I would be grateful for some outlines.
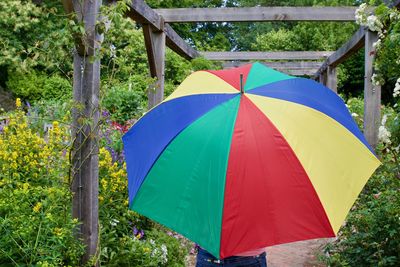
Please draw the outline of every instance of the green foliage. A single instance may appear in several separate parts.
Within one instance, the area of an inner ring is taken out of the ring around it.
[[[66,100],[71,99],[72,95],[72,86],[70,82],[66,79],[63,78],[58,75],[54,75],[47,78],[44,83],[42,92],[43,98],[43,99],[50,100]]]
[[[4,115],[8,118],[7,126],[0,129],[0,265],[41,266],[78,266],[80,258],[84,251],[83,245],[74,235],[79,222],[71,217],[71,198],[69,172],[69,161],[70,129],[56,121],[52,123],[53,128],[46,133],[40,132],[40,125],[46,118],[37,119],[44,113],[49,112],[47,118],[60,118],[67,122],[70,118],[68,105],[56,101],[50,102],[39,102],[38,106],[28,109],[28,116],[23,112],[19,98],[16,112]],[[113,137],[120,140],[122,133],[118,128],[117,131],[108,119],[101,129],[102,133],[100,142],[102,146],[99,155],[99,205],[100,237],[98,261],[105,266],[183,266],[187,250],[186,243],[179,238],[166,234],[166,230],[128,209],[128,200],[126,167],[114,141],[107,138]]]
[[[116,152],[111,148],[100,148],[100,160],[99,164],[100,188],[99,198],[100,206],[99,212],[100,222],[100,234],[101,242],[100,263],[109,266],[184,266],[185,255],[187,254],[187,248],[180,241],[173,237],[166,234],[164,229],[157,227],[147,219],[128,209],[127,177],[124,164],[114,160],[112,157]]]
[[[39,5],[33,3],[27,0],[6,0],[0,2],[0,66],[6,66],[11,69],[27,71],[29,68],[37,66],[51,71],[62,68],[65,72],[71,69],[71,64],[72,60],[69,51],[73,46],[73,42],[69,28],[64,26],[69,22],[65,19],[65,15],[61,1],[55,1],[45,0]]]
[[[337,241],[325,249],[329,256],[325,259],[328,266],[399,266],[400,262],[400,231],[400,166],[398,158],[399,154],[397,146],[399,145],[398,113],[390,107],[384,107],[382,110],[385,119],[382,127],[387,127],[391,133],[391,138],[389,143],[380,143],[376,150],[382,162],[382,165],[369,180],[347,218],[345,226],[341,228]],[[347,101],[350,111],[358,116],[354,117],[360,126],[362,122],[363,100],[352,98]]]
[[[146,85],[145,83],[138,85],[131,83],[126,83],[122,84],[118,84],[114,85],[111,89],[107,91],[103,100],[102,99],[102,104],[110,113],[113,120],[121,124],[126,124],[124,123],[143,114],[143,106],[142,102],[145,97],[142,91],[145,91]],[[138,89],[139,86],[143,87]]]
[[[378,48],[377,58],[374,65],[377,73],[387,82],[383,87],[382,96],[385,102],[392,100],[392,94],[395,82],[400,76],[400,12],[395,9],[390,9],[382,5],[379,8],[377,15],[382,22],[385,26],[386,32],[382,38],[381,44]]]
[[[328,250],[332,257],[328,258],[328,263],[332,266],[399,266],[400,262],[399,252],[400,250],[400,209],[399,178],[394,176],[392,168],[387,168],[387,162],[385,162],[385,166],[381,168],[368,184],[355,210],[351,212],[347,219],[346,225],[340,233],[339,240],[334,247],[329,247]]]
[[[46,264],[52,266],[69,265],[76,266],[83,252],[83,245],[74,236],[74,232],[79,222],[71,217],[71,193],[69,189],[68,176],[69,165],[65,148],[67,130],[56,122],[53,123],[53,128],[45,137],[41,137],[29,128],[28,119],[19,108],[16,112],[8,116],[8,123],[0,133],[0,265],[23,265],[28,266]],[[17,102],[17,107],[21,105]]]
[[[28,73],[15,72],[9,74],[9,79],[7,82],[7,86],[16,96],[29,101],[36,100],[40,99],[42,95],[41,89],[43,87],[46,77],[37,73],[38,72],[32,71],[34,72]]]
[[[8,76],[9,78],[6,84],[8,88],[15,96],[31,102],[36,101],[41,99],[52,100],[66,100],[72,98],[72,87],[69,81],[61,77],[57,74],[50,76],[42,72],[34,71],[26,73],[19,72],[15,71],[16,72],[10,72]]]

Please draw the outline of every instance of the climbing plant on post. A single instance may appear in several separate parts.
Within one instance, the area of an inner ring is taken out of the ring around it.
[[[75,37],[76,43],[76,48],[74,54],[73,97],[75,104],[73,112],[73,141],[71,157],[71,176],[72,178],[71,189],[73,193],[73,216],[81,222],[77,235],[82,239],[86,247],[86,252],[82,259],[82,263],[85,263],[92,259],[96,259],[98,244],[98,141],[99,103],[100,71],[100,58],[99,54],[100,44],[100,36],[97,30],[97,25],[99,24],[101,0],[64,0],[64,6],[68,13],[74,12],[75,16],[75,23],[80,26],[81,30],[77,32]],[[92,265],[97,265],[94,261]]]

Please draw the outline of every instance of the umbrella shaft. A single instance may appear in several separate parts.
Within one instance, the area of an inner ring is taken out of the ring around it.
[[[243,74],[240,74],[240,89],[242,95],[244,93],[243,84]]]

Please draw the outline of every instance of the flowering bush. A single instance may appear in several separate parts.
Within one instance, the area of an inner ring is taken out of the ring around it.
[[[99,201],[100,205],[99,214],[100,218],[101,244],[100,263],[110,266],[184,266],[185,256],[187,253],[187,246],[181,244],[180,239],[168,236],[162,228],[156,225],[144,217],[128,209],[127,179],[125,168],[125,163],[117,160],[121,158],[116,151],[110,147],[106,148],[100,148],[100,160],[99,164],[100,186]]]
[[[395,8],[390,8],[382,4],[375,9],[374,14],[368,14],[368,7],[366,4],[362,4],[357,10],[355,15],[357,23],[362,26],[366,26],[371,31],[377,32],[379,38],[373,45],[376,50],[376,60],[374,64],[375,69],[375,73],[372,77],[373,84],[378,85],[383,85],[388,82],[388,87],[382,91],[393,90],[393,86],[400,78],[400,11]]]
[[[65,266],[69,265],[76,266],[83,251],[83,246],[73,235],[73,231],[78,224],[77,220],[72,219],[70,207],[71,197],[68,180],[68,154],[65,149],[66,142],[68,142],[67,129],[54,122],[53,127],[46,136],[40,136],[30,129],[28,119],[21,109],[21,102],[18,98],[16,103],[18,110],[4,118],[7,124],[0,132],[0,264],[30,265]]]
[[[347,218],[345,226],[341,228],[337,241],[326,248],[327,256],[325,260],[329,266],[400,266],[400,260],[399,253],[400,245],[400,172],[399,151],[399,113],[394,109],[390,107],[382,107],[383,114],[381,124],[379,128],[379,139],[380,143],[376,149],[377,156],[382,160],[382,165],[370,179],[360,195]],[[362,119],[363,100],[354,98],[347,101],[348,108],[357,122],[362,125],[361,117]]]
[[[73,234],[79,222],[71,217],[71,198],[69,174],[69,157],[70,133],[67,124],[54,121],[51,128],[46,132],[39,130],[43,125],[43,119],[37,119],[44,112],[39,108],[28,108],[28,115],[23,112],[21,100],[17,99],[17,110],[0,118],[5,124],[0,129],[0,265],[77,266],[84,249],[82,244]],[[122,149],[113,141],[121,138],[122,130],[114,126],[107,118],[102,128],[102,136],[99,160],[99,201],[100,241],[99,248],[100,254],[98,259],[101,264],[109,266],[183,266],[187,252],[186,246],[181,237],[169,236],[161,226],[156,225],[147,219],[128,209],[127,179]],[[48,114],[58,118],[63,114]],[[67,112],[64,116],[68,121],[69,116]]]

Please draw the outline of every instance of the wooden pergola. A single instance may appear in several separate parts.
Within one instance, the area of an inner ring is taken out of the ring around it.
[[[371,83],[375,52],[372,44],[377,40],[377,34],[362,27],[344,44],[336,51],[231,52],[198,52],[174,31],[170,24],[190,22],[247,22],[280,21],[327,21],[346,22],[355,20],[354,15],[356,7],[260,7],[238,8],[190,8],[152,9],[142,0],[131,0],[130,8],[126,15],[142,25],[151,76],[157,79],[155,90],[148,90],[149,108],[163,101],[164,90],[165,51],[167,47],[188,60],[201,56],[210,60],[223,61],[226,68],[234,67],[252,60],[261,61],[275,69],[294,75],[309,75],[337,93],[337,76],[336,67],[361,48],[365,46],[364,115],[364,136],[374,148],[378,141],[378,130],[380,119],[381,88]],[[100,62],[96,54],[101,42],[101,37],[96,31],[96,22],[100,19],[99,14],[101,0],[62,0],[65,9],[68,14],[76,12],[78,21],[84,23],[85,31],[82,42],[77,42],[74,58],[74,100],[82,105],[82,111],[74,110],[74,141],[72,157],[72,173],[73,179],[72,190],[74,194],[73,209],[73,216],[82,221],[80,232],[87,247],[84,261],[97,254],[98,234],[98,151],[97,143],[99,113],[98,102],[100,79]],[[400,7],[400,0],[396,0],[392,6]],[[90,123],[85,125],[83,118],[89,119]],[[86,60],[92,56],[95,60]]]

